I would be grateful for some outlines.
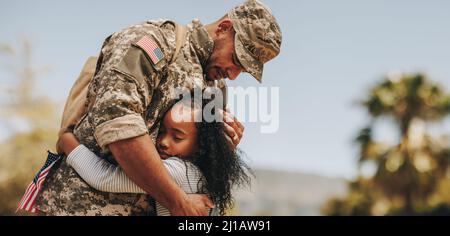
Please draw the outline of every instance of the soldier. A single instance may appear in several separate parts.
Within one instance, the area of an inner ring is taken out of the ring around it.
[[[154,145],[158,132],[160,120],[166,111],[174,102],[174,89],[181,87],[191,89],[198,88],[203,89],[214,84],[211,82],[227,78],[233,80],[242,72],[248,72],[261,83],[264,64],[279,54],[281,43],[281,34],[280,29],[269,9],[257,0],[250,0],[233,9],[218,21],[204,26],[196,19],[187,26],[186,40],[177,57],[173,59],[176,49],[176,25],[173,21],[163,20],[150,21],[129,27],[108,37],[103,44],[94,77],[90,84],[87,99],[87,113],[74,129],[74,133],[80,142],[100,156],[120,166],[132,180],[149,194],[109,193],[96,191],[84,182],[66,162],[64,157],[50,172],[36,200],[36,209],[43,214],[50,215],[142,215],[153,214],[154,210],[150,196],[168,208],[172,215],[206,215],[205,206],[212,207],[211,201],[203,195],[186,195],[172,180],[163,166]],[[237,146],[245,129],[238,120],[234,118],[226,122],[226,130],[231,142]],[[224,116],[231,117],[230,113],[224,112]]]

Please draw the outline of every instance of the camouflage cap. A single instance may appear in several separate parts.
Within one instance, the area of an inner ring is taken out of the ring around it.
[[[278,55],[280,51],[282,36],[280,28],[271,12],[269,8],[257,0],[249,0],[244,3],[236,7],[229,12],[228,16],[232,22],[236,32],[235,41],[235,50],[240,63],[241,63],[246,72],[250,73],[256,80],[261,83],[264,64]]]

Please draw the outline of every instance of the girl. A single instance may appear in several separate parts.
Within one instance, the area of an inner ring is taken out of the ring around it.
[[[210,102],[205,99],[201,101],[192,100],[187,103],[182,101],[177,103],[165,114],[156,143],[157,149],[169,173],[179,186],[187,193],[206,193],[214,202],[221,216],[225,214],[226,210],[231,208],[234,202],[231,193],[232,187],[250,184],[250,170],[240,157],[240,152],[229,145],[224,133],[224,127],[223,122],[208,122],[203,119],[203,107]],[[87,148],[80,144],[73,134],[67,133],[62,135],[58,143],[59,149],[67,154],[67,161],[88,184],[100,191],[130,193],[146,193],[128,178],[120,167],[113,165],[97,156]],[[169,211],[157,202],[156,209],[157,215],[170,215]],[[202,122],[194,122],[199,119]]]

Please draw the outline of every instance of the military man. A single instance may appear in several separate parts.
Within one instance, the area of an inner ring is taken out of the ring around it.
[[[73,130],[80,142],[100,156],[121,166],[129,178],[146,191],[150,195],[100,192],[87,185],[63,159],[53,168],[37,198],[36,209],[45,215],[145,215],[154,213],[150,197],[168,208],[172,215],[206,215],[205,206],[212,207],[211,201],[203,195],[187,195],[178,187],[165,170],[155,147],[155,143],[161,118],[174,102],[174,89],[182,87],[190,89],[198,88],[203,89],[211,85],[215,81],[227,78],[233,80],[242,72],[248,72],[261,83],[264,64],[279,54],[281,43],[281,31],[269,9],[257,0],[249,0],[233,9],[218,21],[204,26],[197,19],[187,26],[186,42],[173,62],[171,60],[175,53],[176,43],[175,22],[164,20],[150,21],[129,27],[108,37],[102,47],[94,78],[90,84],[87,99],[87,113]],[[232,144],[238,145],[245,127],[233,117],[225,123],[227,134]],[[231,114],[224,112],[224,116],[231,118]]]

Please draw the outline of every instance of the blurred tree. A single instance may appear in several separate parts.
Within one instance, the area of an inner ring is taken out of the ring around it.
[[[2,195],[0,198],[0,215],[11,215],[15,212],[18,202],[24,193],[25,189],[44,162],[46,157],[46,150],[54,148],[57,136],[57,131],[59,124],[57,116],[57,106],[46,96],[39,93],[35,85],[38,76],[47,71],[48,67],[41,70],[34,69],[32,59],[32,46],[28,40],[24,39],[20,47],[20,51],[9,45],[0,45],[0,56],[7,59],[2,63],[11,74],[10,81],[2,81],[6,84],[10,84],[10,87],[1,91],[4,98],[1,102],[0,119],[11,132],[7,139],[0,143],[0,191]],[[21,121],[18,125],[23,127],[19,129],[14,129],[17,124],[17,121]],[[13,65],[6,65],[7,62],[13,62]]]
[[[439,215],[447,210],[446,214],[450,214],[449,208],[450,203],[448,187],[450,183],[449,173],[450,155],[450,143],[446,136],[434,137],[427,131],[427,123],[433,122],[437,123],[450,113],[450,94],[446,93],[442,87],[430,81],[422,73],[392,76],[373,88],[370,92],[368,97],[362,104],[371,116],[372,120],[368,126],[360,131],[355,141],[360,146],[358,166],[359,170],[362,165],[369,162],[374,164],[376,168],[374,176],[359,179],[350,183],[350,194],[345,199],[333,199],[324,206],[324,213],[330,215],[380,215],[391,214],[402,215],[427,214],[439,208]],[[399,131],[399,143],[389,144],[373,139],[373,132],[375,121],[381,117],[391,117]],[[364,199],[357,197],[362,195]]]

